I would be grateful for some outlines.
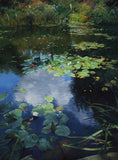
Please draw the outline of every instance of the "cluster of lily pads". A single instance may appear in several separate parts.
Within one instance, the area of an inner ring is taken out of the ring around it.
[[[57,72],[53,75],[56,76],[60,76],[64,74],[72,73],[71,74],[72,77],[75,77],[75,74],[80,78],[89,77],[90,75],[96,73],[92,70],[97,69],[98,69],[102,67],[102,64],[104,60],[104,58],[94,58],[86,56],[85,57],[75,56],[67,56],[68,53],[64,55],[53,55],[49,57],[48,55],[47,57],[45,56],[44,58],[40,59],[40,55],[37,63],[34,59],[33,64],[35,63],[32,68],[32,59],[27,60],[26,59],[24,64],[22,64],[24,72],[25,73],[31,73],[38,70],[39,69],[45,69],[50,73],[55,71]],[[76,72],[74,73],[76,74],[70,72]]]
[[[71,132],[69,128],[66,124],[67,123],[69,119],[67,115],[63,113],[63,109],[64,110],[62,106],[56,107],[53,104],[53,97],[47,96],[49,97],[45,97],[46,103],[42,105],[38,105],[34,108],[32,109],[31,113],[28,113],[28,115],[29,116],[33,115],[32,116],[32,117],[37,116],[37,118],[43,117],[44,120],[42,126],[36,126],[42,128],[40,135],[35,134],[31,126],[32,121],[31,118],[23,115],[27,114],[27,112],[29,112],[28,108],[28,104],[24,103],[20,103],[19,106],[14,108],[14,104],[11,102],[4,102],[8,96],[8,94],[6,93],[0,93],[0,103],[1,101],[0,108],[0,112],[2,119],[0,123],[0,127],[6,129],[0,137],[1,142],[0,146],[2,154],[1,157],[3,157],[7,154],[10,158],[9,157],[10,160],[14,159],[14,155],[17,160],[16,156],[16,152],[17,153],[24,148],[28,149],[30,148],[32,149],[37,146],[39,150],[44,151],[48,150],[53,148],[52,142],[53,142],[58,139],[58,135],[63,137],[70,135]],[[45,135],[49,136],[50,133],[50,138],[45,138]]]
[[[31,58],[32,59],[28,59],[24,60],[24,62],[25,63],[21,64],[23,71],[24,74],[26,74],[34,72],[38,70],[44,69],[48,68],[46,67],[51,61],[52,63],[53,57],[51,54],[46,55],[42,55],[42,53],[40,53],[39,56]]]
[[[50,65],[50,66],[51,67],[46,70],[51,73],[52,72],[56,71],[57,72],[53,75],[56,76],[60,76],[66,74],[71,73],[70,76],[79,78],[83,78],[90,77],[91,74],[96,74],[95,69],[99,69],[103,67],[103,63],[105,59],[103,57],[99,58],[94,58],[86,56],[85,57],[75,56],[67,56],[69,57],[63,56],[57,56],[55,55],[53,60]]]
[[[61,76],[65,74],[70,74],[71,77],[82,78],[92,77],[95,81],[103,80],[103,79],[106,75],[107,77],[107,82],[105,81],[103,82],[104,84],[102,91],[107,91],[109,86],[113,87],[112,86],[117,85],[117,80],[116,75],[114,80],[112,75],[112,77],[111,78],[111,73],[107,73],[108,71],[114,73],[116,73],[115,69],[118,69],[114,66],[117,65],[118,61],[118,60],[113,60],[105,59],[104,57],[94,58],[87,56],[83,57],[76,55],[70,55],[67,53],[63,54],[65,55],[49,55],[39,56],[39,58],[26,60],[24,64],[22,64],[23,68],[23,70],[25,74],[34,72],[38,70],[43,69],[47,70],[47,72],[55,74],[53,75],[58,77]],[[100,70],[101,68],[105,74],[104,77],[100,75],[96,71]],[[108,76],[110,76],[110,80],[108,77]],[[107,71],[104,72],[104,69],[105,70]],[[115,72],[111,71],[114,70]],[[33,66],[32,64],[33,62]]]
[[[82,42],[78,44],[76,44],[72,45],[76,48],[74,49],[79,49],[83,51],[89,49],[94,49],[103,48],[104,46],[104,44],[99,44],[95,42]]]

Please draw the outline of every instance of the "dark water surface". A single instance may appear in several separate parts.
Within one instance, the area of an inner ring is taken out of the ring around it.
[[[64,110],[63,111],[69,118],[67,125],[70,128],[71,132],[70,136],[86,136],[91,134],[98,129],[94,128],[98,123],[94,118],[90,118],[93,114],[93,110],[86,105],[83,100],[86,96],[88,100],[99,102],[104,102],[107,104],[114,104],[115,102],[112,92],[102,93],[99,89],[99,85],[93,87],[97,91],[91,94],[91,86],[89,80],[79,80],[75,78],[70,77],[70,75],[66,74],[60,77],[54,77],[52,73],[50,74],[43,70],[34,72],[26,75],[22,74],[22,69],[21,64],[27,59],[37,57],[40,53],[45,54],[53,54],[60,55],[66,52],[76,53],[82,56],[88,55],[93,57],[100,56],[104,56],[110,59],[118,59],[118,38],[113,38],[118,36],[117,26],[115,27],[106,27],[102,28],[101,32],[109,34],[113,39],[105,39],[104,36],[98,36],[86,34],[84,35],[78,35],[74,34],[68,29],[64,27],[41,28],[31,28],[33,29],[25,28],[2,28],[0,31],[0,93],[7,92],[8,96],[5,100],[0,102],[0,104],[7,102],[13,102],[14,104],[11,109],[14,109],[19,103],[23,102],[28,104],[28,111],[24,115],[25,118],[32,118],[31,112],[32,108],[36,107],[36,104],[41,104],[45,103],[44,97],[48,96],[52,96],[54,99],[53,103],[55,107],[62,106]],[[27,149],[21,152],[21,157],[28,155],[33,155],[34,159],[39,160],[58,160],[71,159],[71,160],[91,154],[90,152],[85,152],[68,148],[63,148],[62,145],[64,143],[68,144],[73,142],[73,139],[68,139],[64,137],[57,136],[58,140],[53,142],[54,149],[50,151],[41,151],[35,146],[33,150]],[[85,52],[76,50],[72,45],[83,41],[89,41],[103,43],[105,44],[105,49],[101,48],[95,51],[95,50]],[[30,125],[32,129],[31,133],[36,133],[34,134],[40,135],[49,139],[53,134],[51,133],[47,135],[41,133],[42,125],[43,121],[43,117],[42,117],[32,121]],[[27,92],[18,92],[22,87]],[[90,92],[86,92],[87,88]],[[18,90],[14,90],[15,87]],[[0,133],[3,133],[2,129]]]

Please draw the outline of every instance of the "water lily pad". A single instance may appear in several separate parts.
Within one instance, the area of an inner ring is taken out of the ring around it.
[[[49,113],[53,113],[53,108],[55,106],[51,103],[47,103],[41,106],[41,107],[44,113],[44,115],[48,114]]]
[[[54,112],[53,109],[54,105],[51,103],[47,103],[45,104],[41,105],[43,106],[40,105],[32,110],[32,115],[34,111],[35,112],[38,112],[40,117],[41,116],[44,114],[45,116],[46,114]]]
[[[53,97],[48,96],[44,98],[47,102],[52,102],[53,101]]]
[[[6,135],[16,133],[17,135],[18,131],[14,129],[7,129],[5,132]]]
[[[11,108],[13,104],[12,102],[7,102],[0,105],[0,112],[2,112],[2,114],[3,114],[9,111]]]
[[[60,125],[56,127],[55,134],[59,136],[68,136],[71,132],[69,128],[65,125]]]
[[[29,133],[25,130],[20,130],[18,133],[21,141],[24,141],[27,135],[28,137]]]
[[[52,145],[50,144],[49,140],[46,139],[46,138],[42,138],[39,140],[39,144],[38,147],[41,151],[45,151],[51,149],[52,149]]]
[[[82,42],[78,44],[74,44],[73,46],[77,49],[84,50],[82,51],[89,49],[94,49],[103,48],[104,46],[104,44],[99,44],[95,42]]]
[[[8,93],[0,93],[0,101],[1,101],[5,100],[8,96]]]
[[[15,109],[9,112],[10,117],[12,117],[16,119],[20,118],[22,115],[22,111],[19,109]]]
[[[56,126],[58,123],[58,121],[55,116],[57,114],[53,113],[51,114],[49,114],[45,116],[45,119],[43,123],[44,126],[50,125],[51,127],[52,121]]]
[[[14,128],[20,127],[22,124],[23,118],[21,117],[16,120],[12,120],[8,121],[8,126]]]
[[[73,66],[77,69],[80,69],[81,67],[81,63],[78,63]]]
[[[39,138],[38,137],[36,134],[30,134],[32,135],[25,136],[24,142],[25,148],[30,148],[35,146],[38,141]]]
[[[60,126],[62,124],[66,124],[69,119],[68,116],[64,114],[60,114],[59,116],[60,120]]]
[[[51,133],[51,124],[48,125],[42,128],[42,132],[43,134],[47,134]]]
[[[40,116],[44,115],[43,114],[43,107],[42,109],[41,105],[37,105],[37,107],[32,109],[32,110],[31,114],[32,112],[32,116],[34,112],[37,112],[39,115]]]
[[[20,109],[22,109],[26,107],[28,105],[25,103],[21,103],[19,106]]]
[[[23,88],[19,89],[19,92],[25,93],[27,91]]]
[[[30,122],[23,122],[20,128],[23,130],[27,129],[30,125]]]

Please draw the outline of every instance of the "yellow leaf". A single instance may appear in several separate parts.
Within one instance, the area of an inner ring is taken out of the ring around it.
[[[95,77],[95,80],[98,81],[100,80],[100,77]]]
[[[60,106],[55,109],[58,111],[64,110],[62,106]]]
[[[51,111],[56,112],[56,110],[54,109]]]

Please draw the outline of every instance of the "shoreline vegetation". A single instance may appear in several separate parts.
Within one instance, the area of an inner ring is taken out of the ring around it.
[[[71,0],[67,0],[65,3],[63,0],[57,1],[59,0],[47,0],[49,1],[41,0],[21,0],[15,1],[17,0],[12,0],[8,3],[7,0],[0,0],[0,26],[40,26],[45,25],[43,26],[63,25],[61,24],[71,25],[86,24],[118,24],[118,2],[115,0],[109,1],[111,0],[101,0],[103,1],[97,0],[99,1],[93,0],[85,0],[81,1]]]

